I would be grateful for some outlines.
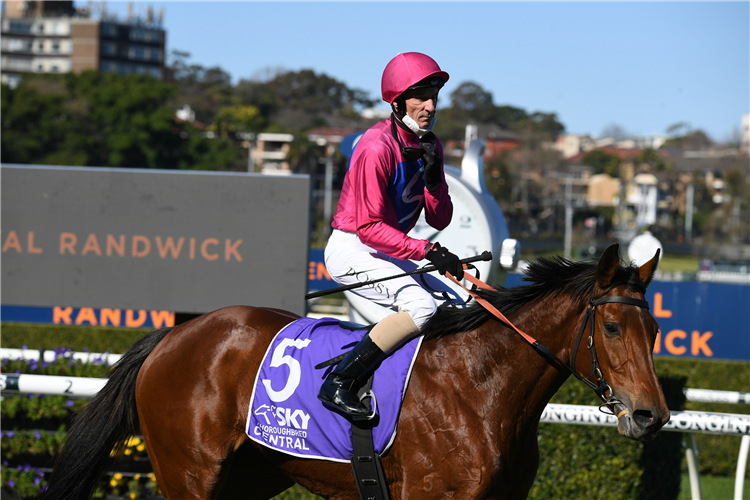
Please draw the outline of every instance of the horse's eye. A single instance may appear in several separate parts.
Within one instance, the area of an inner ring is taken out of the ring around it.
[[[615,336],[619,336],[620,334],[620,328],[618,324],[613,322],[609,322],[611,323],[605,323],[604,326],[605,330],[607,334]]]

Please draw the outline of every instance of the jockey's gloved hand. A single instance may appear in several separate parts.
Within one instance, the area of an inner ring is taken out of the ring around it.
[[[419,147],[423,150],[422,157],[424,164],[424,179],[428,191],[435,191],[443,181],[441,173],[441,160],[436,143],[430,142],[421,142]]]
[[[446,247],[441,247],[439,243],[435,243],[431,245],[426,253],[425,257],[437,268],[441,275],[445,276],[447,271],[458,280],[463,279],[463,265],[458,257],[449,251]]]

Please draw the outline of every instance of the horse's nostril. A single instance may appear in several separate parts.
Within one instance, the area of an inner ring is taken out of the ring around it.
[[[655,419],[651,411],[645,410],[636,410],[631,414],[635,423],[639,426],[643,427],[647,427],[661,423],[659,420]]]

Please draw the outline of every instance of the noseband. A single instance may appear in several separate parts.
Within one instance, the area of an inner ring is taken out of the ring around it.
[[[611,413],[619,418],[628,413],[627,408],[618,413],[615,408],[617,404],[625,406],[623,402],[616,396],[603,375],[597,356],[594,342],[595,326],[595,316],[597,306],[608,303],[618,303],[632,305],[649,310],[649,305],[647,301],[623,296],[604,296],[595,300],[594,295],[597,286],[593,287],[584,319],[578,334],[572,356],[570,365],[564,362],[547,348],[532,337],[519,329],[496,308],[486,300],[481,297],[475,292],[476,288],[493,289],[488,285],[465,272],[464,277],[473,284],[472,290],[467,289],[449,273],[446,273],[450,280],[465,290],[479,303],[492,314],[516,331],[538,352],[553,365],[559,369],[566,369],[595,392],[603,402],[600,406],[600,410],[604,412],[603,407],[608,408]],[[577,372],[575,364],[578,349],[587,324],[590,324],[590,330],[587,346],[591,355],[592,365],[591,375],[595,377],[597,384],[592,382]],[[611,285],[604,294],[625,283],[619,282]]]

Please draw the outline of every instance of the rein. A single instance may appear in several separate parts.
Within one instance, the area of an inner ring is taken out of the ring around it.
[[[570,372],[579,380],[591,388],[603,402],[600,406],[600,411],[604,412],[603,407],[607,407],[618,419],[624,415],[628,414],[628,410],[619,398],[617,398],[603,375],[597,356],[594,341],[596,307],[606,303],[621,303],[649,309],[648,301],[621,296],[605,296],[598,299],[594,298],[595,285],[593,288],[584,319],[578,333],[570,366],[531,336],[519,329],[493,305],[472,290],[479,288],[493,290],[490,286],[466,272],[463,277],[474,285],[471,290],[465,287],[449,273],[445,273],[448,278],[466,291],[480,304],[492,314],[514,330],[548,361],[558,369],[563,368]],[[575,364],[578,349],[587,324],[591,324],[587,345],[591,355],[592,367],[591,375],[595,377],[597,384],[592,382],[577,372]],[[615,408],[618,404],[626,408],[618,412]],[[622,283],[614,283],[606,292]],[[608,391],[610,396],[605,395]]]

